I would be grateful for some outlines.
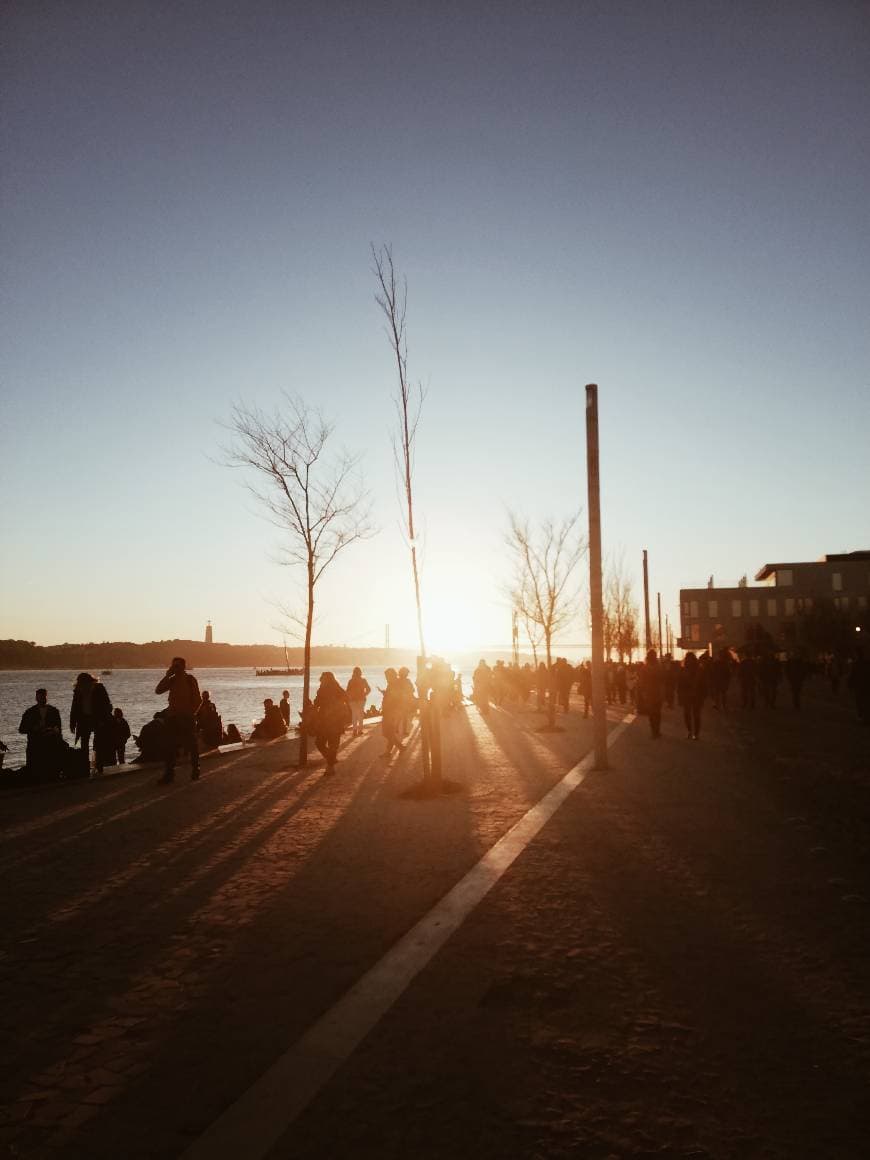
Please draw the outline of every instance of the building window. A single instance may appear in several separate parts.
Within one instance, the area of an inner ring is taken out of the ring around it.
[[[832,587],[834,591],[842,591],[842,574],[838,572],[832,573]]]
[[[718,616],[718,600],[709,600],[707,606],[708,617],[715,620]]]
[[[793,571],[790,569],[781,569],[776,572],[776,586],[789,587],[793,585]]]
[[[776,617],[778,613],[777,606],[777,602],[776,598],[768,598],[766,602],[767,606],[767,615],[770,617]]]
[[[690,635],[692,642],[700,642],[700,625],[696,623],[692,623],[690,631]]]
[[[690,617],[696,618],[700,616],[699,609],[699,603],[696,599],[689,602],[690,612]]]
[[[683,610],[682,608],[684,618],[688,618],[690,614],[690,605],[688,601],[684,601],[683,604]]]
[[[849,598],[845,595],[840,597],[835,597],[834,600],[835,608],[841,611],[848,611],[849,607]]]
[[[784,611],[786,616],[793,616],[795,611],[795,602],[794,598],[785,598],[785,606]]]
[[[731,605],[732,618],[740,618],[742,615],[742,602],[739,600],[732,600]]]
[[[759,615],[759,599],[750,599],[749,604],[749,616],[756,619]]]
[[[857,597],[857,608],[863,610],[867,608],[867,597],[862,595]]]

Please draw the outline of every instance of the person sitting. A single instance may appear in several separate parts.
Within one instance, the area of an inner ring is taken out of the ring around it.
[[[252,741],[273,739],[286,733],[286,729],[280,709],[276,706],[271,698],[265,698],[264,703],[264,715],[261,721],[257,723],[251,735]]]
[[[202,700],[195,714],[196,728],[204,746],[209,749],[218,747],[221,743],[223,730],[221,718],[214,703],[211,699],[209,691],[205,690],[202,694]]]
[[[18,732],[27,736],[26,765],[29,772],[41,778],[51,778],[59,775],[63,764],[65,748],[62,737],[62,723],[58,709],[48,704],[46,688],[38,688],[36,692],[36,704],[25,711],[22,717]]]
[[[130,726],[124,717],[122,708],[116,707],[113,711],[113,735],[115,758],[117,764],[121,765],[125,764],[125,746],[131,735]]]
[[[139,734],[135,739],[139,745],[140,753],[134,760],[138,762],[156,762],[165,760],[166,749],[168,742],[168,734],[165,719],[166,710],[154,714],[152,720],[142,727]]]
[[[243,739],[237,727],[234,723],[229,723],[222,738],[222,744],[239,744],[243,743]]]

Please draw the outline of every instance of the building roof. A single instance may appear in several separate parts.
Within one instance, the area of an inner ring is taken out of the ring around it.
[[[762,581],[772,574],[782,569],[791,569],[799,567],[805,567],[811,564],[820,565],[828,563],[857,562],[864,560],[870,560],[870,550],[858,550],[849,553],[827,554],[818,561],[803,561],[767,563],[757,572],[754,578],[757,581]]]

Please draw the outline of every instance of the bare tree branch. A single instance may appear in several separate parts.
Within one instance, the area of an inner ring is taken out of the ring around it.
[[[305,569],[306,602],[304,612],[278,605],[286,624],[296,624],[304,636],[303,707],[308,703],[310,691],[310,660],[316,586],[324,571],[344,548],[373,534],[369,497],[361,481],[354,476],[358,460],[344,452],[327,459],[326,448],[334,429],[318,410],[308,407],[302,399],[284,394],[283,401],[271,413],[241,402],[234,405],[227,426],[233,438],[223,449],[225,464],[244,470],[246,488],[259,501],[269,522],[286,534],[281,549],[281,563]],[[300,766],[307,762],[307,737],[304,729],[300,738]]]

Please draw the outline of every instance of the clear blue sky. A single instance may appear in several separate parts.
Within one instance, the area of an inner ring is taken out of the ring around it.
[[[437,636],[455,613],[465,644],[509,642],[509,616],[498,589],[507,571],[501,540],[506,504],[536,516],[565,513],[585,501],[584,383],[601,384],[604,545],[638,572],[641,548],[649,548],[653,581],[674,616],[679,585],[730,581],[766,562],[870,546],[870,8],[857,0],[771,2],[425,3],[144,2],[67,4],[9,0],[2,12],[2,582],[0,635],[41,641],[199,636],[208,616],[224,641],[277,640],[270,598],[291,593],[293,577],[269,561],[276,537],[216,454],[233,399],[270,404],[284,387],[325,408],[347,447],[361,451],[382,532],[339,563],[322,589],[319,642],[379,644],[390,621],[393,643],[413,643],[411,591],[399,529],[390,444],[392,367],[374,300],[368,245],[389,240],[408,280],[411,371],[429,390],[418,442],[418,500],[426,531],[424,586]]]

